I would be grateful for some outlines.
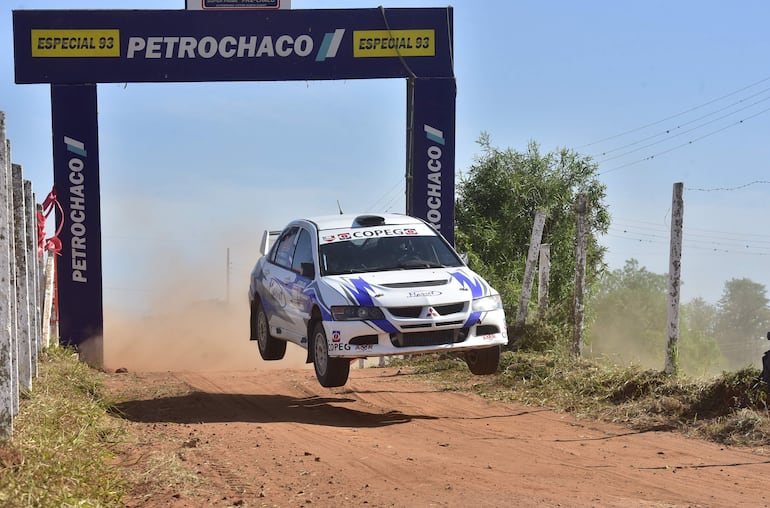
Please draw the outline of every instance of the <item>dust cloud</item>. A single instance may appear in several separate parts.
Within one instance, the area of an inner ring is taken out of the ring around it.
[[[176,371],[276,369],[304,367],[313,368],[305,363],[306,351],[290,342],[287,347],[286,357],[280,361],[264,362],[259,355],[257,341],[249,341],[249,314],[248,291],[249,273],[258,256],[255,241],[245,242],[242,234],[237,239],[216,238],[209,234],[210,244],[196,248],[195,252],[180,252],[179,248],[168,247],[169,251],[156,243],[150,252],[137,253],[135,264],[129,267],[135,292],[106,291],[104,310],[104,368],[109,371],[124,368],[130,371]],[[225,245],[238,245],[241,249],[234,249],[230,275],[231,285],[229,292],[225,291]]]

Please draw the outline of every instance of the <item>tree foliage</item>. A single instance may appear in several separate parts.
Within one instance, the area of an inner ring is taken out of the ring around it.
[[[596,178],[597,165],[589,158],[564,148],[542,155],[536,142],[530,142],[525,152],[492,147],[488,134],[483,133],[478,142],[482,151],[467,173],[459,178],[456,208],[456,239],[458,250],[468,253],[472,265],[484,273],[503,296],[509,315],[516,314],[535,212],[543,209],[547,214],[542,243],[549,243],[551,251],[550,305],[563,323],[569,314],[572,301],[575,266],[575,213],[573,208],[578,194],[585,194],[590,202],[587,280],[592,280],[603,266],[603,248],[596,242],[595,234],[608,230],[609,218],[605,203],[605,186]]]
[[[729,280],[725,284],[722,295],[717,304],[718,311],[715,326],[715,333],[721,350],[727,360],[729,369],[737,369],[756,362],[759,355],[766,344],[763,340],[770,327],[770,310],[765,286],[746,278]]]

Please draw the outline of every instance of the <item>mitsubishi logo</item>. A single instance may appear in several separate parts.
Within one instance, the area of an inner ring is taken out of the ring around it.
[[[440,316],[440,315],[433,307],[429,307],[429,308],[426,314],[426,317],[429,317],[434,318]]]

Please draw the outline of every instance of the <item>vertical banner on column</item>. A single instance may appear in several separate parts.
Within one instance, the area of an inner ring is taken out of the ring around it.
[[[62,249],[57,265],[58,271],[59,331],[62,344],[79,346],[89,339],[103,340],[103,315],[100,204],[97,109],[97,85],[52,85],[51,87],[54,172],[54,184],[63,213],[57,215],[57,228],[62,224],[60,236]]]
[[[454,78],[415,78],[413,84],[413,123],[411,127],[412,141],[412,210],[415,215],[426,220],[439,230],[450,243],[454,244],[454,201],[455,179],[455,118],[456,84]]]

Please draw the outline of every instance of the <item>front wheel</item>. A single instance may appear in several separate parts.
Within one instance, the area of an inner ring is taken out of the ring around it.
[[[314,324],[313,331],[313,360],[316,376],[320,384],[324,387],[336,387],[343,386],[347,381],[349,375],[350,361],[344,358],[334,358],[329,356],[327,337],[322,322],[319,321]]]
[[[467,351],[465,354],[465,360],[471,372],[476,375],[490,375],[496,373],[499,365],[500,355],[500,346],[495,346],[489,348]]]
[[[255,299],[252,306],[253,325],[260,354],[263,360],[279,360],[284,357],[286,349],[286,341],[274,338],[270,333],[268,320],[263,307],[260,301]]]

